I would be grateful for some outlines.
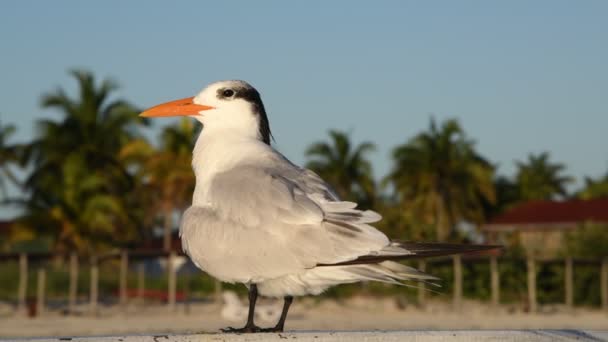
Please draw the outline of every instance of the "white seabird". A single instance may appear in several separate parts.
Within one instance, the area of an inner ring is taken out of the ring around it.
[[[400,259],[443,255],[483,250],[493,246],[479,246],[431,243],[409,243],[393,241],[371,225],[382,217],[374,211],[356,209],[357,204],[341,200],[321,178],[313,172],[295,165],[272,147],[269,121],[259,93],[254,87],[243,81],[221,81],[209,85],[196,96],[162,104],[144,111],[140,116],[149,117],[188,115],[201,122],[205,126],[195,145],[192,165],[197,179],[192,206],[183,213],[180,232],[184,250],[198,267],[221,281],[245,284],[249,290],[249,308],[247,324],[241,329],[229,328],[225,331],[240,332],[283,331],[287,312],[294,296],[315,295],[334,285],[370,280],[396,284],[409,280],[428,281],[436,278],[394,261]],[[262,330],[254,324],[255,303],[258,295],[284,298],[284,307],[277,326]]]

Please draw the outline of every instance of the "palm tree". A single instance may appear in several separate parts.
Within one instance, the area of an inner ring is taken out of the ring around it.
[[[150,160],[149,167],[151,174],[150,182],[159,195],[158,207],[160,211],[164,213],[163,248],[168,251],[171,247],[171,233],[174,226],[174,211],[185,209],[190,203],[195,184],[195,177],[191,165],[192,151],[194,146],[197,129],[193,120],[186,118],[182,118],[177,126],[167,126],[163,131],[161,137],[162,145],[160,151]]]
[[[508,209],[515,204],[519,202],[519,196],[517,184],[509,178],[498,174],[494,179],[495,197],[495,201],[491,203],[489,202],[485,202],[484,217],[489,218],[501,213]]]
[[[417,220],[436,226],[436,239],[445,240],[452,232],[455,224],[464,220],[479,223],[484,219],[484,202],[494,203],[495,199],[495,191],[493,181],[494,167],[474,150],[474,141],[469,140],[457,121],[453,119],[447,120],[438,127],[433,118],[431,118],[429,130],[419,134],[403,145],[396,147],[393,151],[394,167],[384,182],[392,185],[404,209],[412,211]]]
[[[317,142],[311,145],[306,151],[306,155],[311,159],[306,165],[306,167],[316,172],[330,184],[341,198],[349,200],[355,201],[364,207],[372,207],[375,195],[375,185],[373,180],[371,163],[367,159],[367,154],[376,148],[371,142],[364,142],[356,146],[352,146],[349,137],[346,133],[334,130],[329,130],[330,142]]]
[[[4,125],[0,121],[0,192],[5,198],[7,195],[7,185],[6,180],[8,180],[14,184],[19,185],[19,182],[12,171],[10,167],[11,164],[19,163],[20,159],[20,150],[23,148],[18,144],[10,144],[9,141],[10,137],[14,134],[16,128],[12,125]]]
[[[149,220],[161,216],[163,220],[163,249],[168,252],[171,247],[171,235],[174,224],[174,219],[176,211],[184,210],[190,203],[195,184],[195,177],[191,165],[192,152],[199,126],[195,125],[193,120],[184,117],[178,124],[165,127],[161,135],[161,145],[159,149],[154,148],[143,139],[134,140],[123,149],[121,155],[125,162],[135,162],[138,166],[135,178],[140,181],[135,192],[136,196],[147,199],[146,203],[139,204],[148,208],[145,212]]]
[[[516,177],[516,183],[518,188],[519,198],[524,201],[537,200],[551,200],[557,197],[563,197],[567,196],[566,185],[572,182],[574,178],[562,174],[566,166],[560,163],[551,163],[549,160],[549,152],[544,152],[537,155],[529,154],[527,162],[516,161],[517,170]]]
[[[68,250],[89,251],[133,240],[136,224],[125,202],[126,195],[132,188],[133,180],[127,169],[118,159],[118,153],[126,143],[137,137],[136,128],[142,122],[133,106],[122,100],[110,100],[111,93],[118,88],[114,82],[105,79],[98,85],[91,73],[83,71],[71,71],[79,86],[79,98],[70,98],[61,88],[42,97],[42,108],[57,109],[63,116],[57,121],[46,119],[38,122],[38,137],[26,148],[26,155],[33,170],[24,183],[30,195],[26,203],[27,213],[20,221],[20,225],[34,229],[45,227],[54,238],[55,250]]]
[[[585,178],[585,184],[583,188],[578,192],[577,197],[585,200],[589,199],[600,198],[608,198],[608,172],[604,176],[596,180],[588,177]]]

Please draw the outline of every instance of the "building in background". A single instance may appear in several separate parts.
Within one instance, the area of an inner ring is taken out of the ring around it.
[[[490,243],[505,243],[511,239],[517,241],[524,249],[526,253],[540,257],[555,257],[564,245],[566,233],[580,228],[589,223],[600,224],[605,224],[608,230],[608,198],[603,199],[556,201],[532,201],[517,205],[492,219],[482,227],[486,240]]]

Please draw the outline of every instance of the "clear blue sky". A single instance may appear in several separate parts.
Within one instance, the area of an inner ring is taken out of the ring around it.
[[[514,160],[524,160],[529,152],[551,151],[552,159],[566,164],[568,172],[577,177],[603,175],[608,167],[608,1],[275,1],[6,1],[0,3],[0,121],[17,124],[19,141],[33,137],[35,119],[57,115],[39,108],[40,95],[61,86],[73,92],[75,85],[65,71],[76,66],[92,70],[99,78],[112,77],[123,86],[117,94],[142,107],[194,94],[211,81],[236,78],[247,80],[260,90],[268,110],[277,147],[293,161],[303,163],[305,147],[313,141],[325,138],[328,128],[350,131],[355,141],[372,140],[379,150],[372,156],[377,178],[389,171],[391,149],[427,127],[431,114],[439,119],[457,117],[484,155],[500,165],[500,173],[512,174]],[[157,128],[172,121],[168,119],[157,121]]]

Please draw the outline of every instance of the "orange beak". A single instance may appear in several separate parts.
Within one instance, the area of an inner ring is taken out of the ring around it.
[[[181,116],[199,115],[200,112],[206,110],[214,109],[214,107],[204,105],[194,104],[193,101],[194,97],[189,97],[164,103],[150,108],[146,110],[139,115],[142,117],[158,117]]]

